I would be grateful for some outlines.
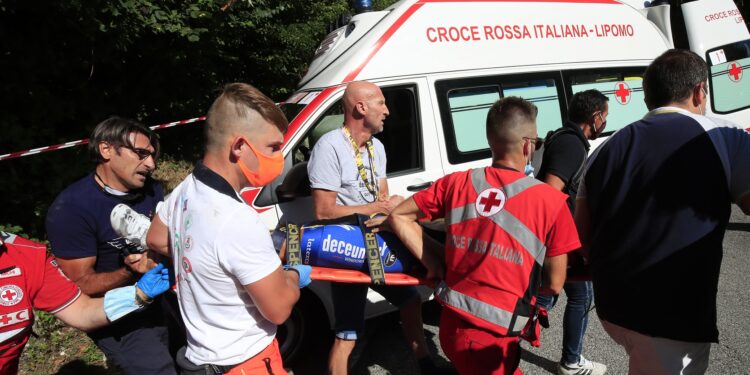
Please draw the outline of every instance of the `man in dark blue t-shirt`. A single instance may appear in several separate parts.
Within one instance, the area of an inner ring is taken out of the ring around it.
[[[646,70],[643,81],[646,104],[650,111],[644,118],[618,131],[591,155],[578,196],[575,214],[584,253],[589,255],[598,314],[606,331],[615,341],[624,346],[629,356],[630,373],[647,374],[703,374],[707,369],[711,342],[718,342],[716,299],[722,255],[723,238],[728,222],[732,203],[736,203],[746,214],[750,214],[750,134],[729,122],[703,116],[707,105],[707,66],[700,56],[686,50],[670,50],[658,57]]]
[[[141,213],[152,217],[158,202],[163,200],[163,188],[149,177],[155,168],[159,145],[156,135],[147,127],[134,121],[113,117],[97,125],[90,138],[89,149],[97,164],[93,173],[77,181],[60,193],[48,211],[46,226],[52,250],[61,269],[88,295],[98,297],[115,288],[133,284],[137,278],[156,264],[137,244],[128,241],[115,233],[110,222],[110,213],[117,204],[124,203]],[[133,314],[109,326],[89,333],[89,335],[110,360],[128,374],[175,374],[173,361],[168,349],[168,338],[160,304],[154,304],[142,312]]]
[[[590,148],[589,140],[595,139],[605,130],[608,113],[608,98],[597,90],[592,89],[576,93],[572,98],[568,110],[569,119],[558,129],[548,136],[544,143],[543,158],[537,178],[568,195],[567,203],[571,213],[574,213],[574,205],[585,162]],[[600,375],[606,373],[606,365],[589,360],[582,355],[583,347],[583,340],[588,324],[588,314],[593,298],[593,288],[590,281],[569,281],[564,284],[564,289],[567,299],[563,321],[563,339],[562,356],[558,366],[558,375],[573,375],[577,374]],[[557,303],[557,296],[538,295],[538,304],[550,310]]]

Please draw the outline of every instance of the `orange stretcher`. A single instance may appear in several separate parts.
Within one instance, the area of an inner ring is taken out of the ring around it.
[[[353,283],[361,283],[368,284],[372,283],[371,277],[368,273],[356,270],[348,269],[338,269],[323,267],[313,266],[311,276],[313,280],[338,282]],[[414,276],[402,273],[385,273],[385,285],[424,285],[428,284],[427,280],[422,279]]]

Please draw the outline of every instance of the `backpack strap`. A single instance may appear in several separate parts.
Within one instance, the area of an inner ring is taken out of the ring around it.
[[[586,146],[583,140],[576,134],[575,130],[565,126],[561,128],[556,130],[552,130],[548,133],[544,143],[544,148],[546,149],[553,144],[555,140],[559,139],[559,135],[566,134],[576,135],[576,139],[580,140],[583,147],[584,153],[587,154]],[[579,181],[584,169],[585,165],[585,156],[584,161],[579,167],[575,174],[571,178],[568,182],[565,187],[567,191],[573,191],[577,192],[578,188],[576,181]]]

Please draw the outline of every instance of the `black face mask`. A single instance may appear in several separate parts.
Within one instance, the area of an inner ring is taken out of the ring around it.
[[[117,190],[112,188],[104,182],[102,178],[95,172],[95,178],[101,182],[103,186],[101,186],[95,181],[96,184],[104,194],[114,197],[124,202],[129,203],[137,201],[143,198],[144,194],[140,191],[134,192],[121,192]]]

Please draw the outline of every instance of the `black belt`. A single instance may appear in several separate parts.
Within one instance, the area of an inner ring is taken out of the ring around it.
[[[180,375],[221,375],[231,370],[231,369],[237,365],[223,365],[207,364],[197,365],[188,360],[185,356],[186,346],[183,346],[178,352],[176,356],[176,361],[180,369]]]
[[[188,360],[185,356],[186,350],[186,346],[182,346],[177,353],[176,358],[176,362],[179,366],[181,375],[221,375],[228,372],[238,365],[225,365],[207,364],[197,365]],[[271,365],[271,358],[264,358],[263,360],[269,375],[273,375],[273,371]]]

